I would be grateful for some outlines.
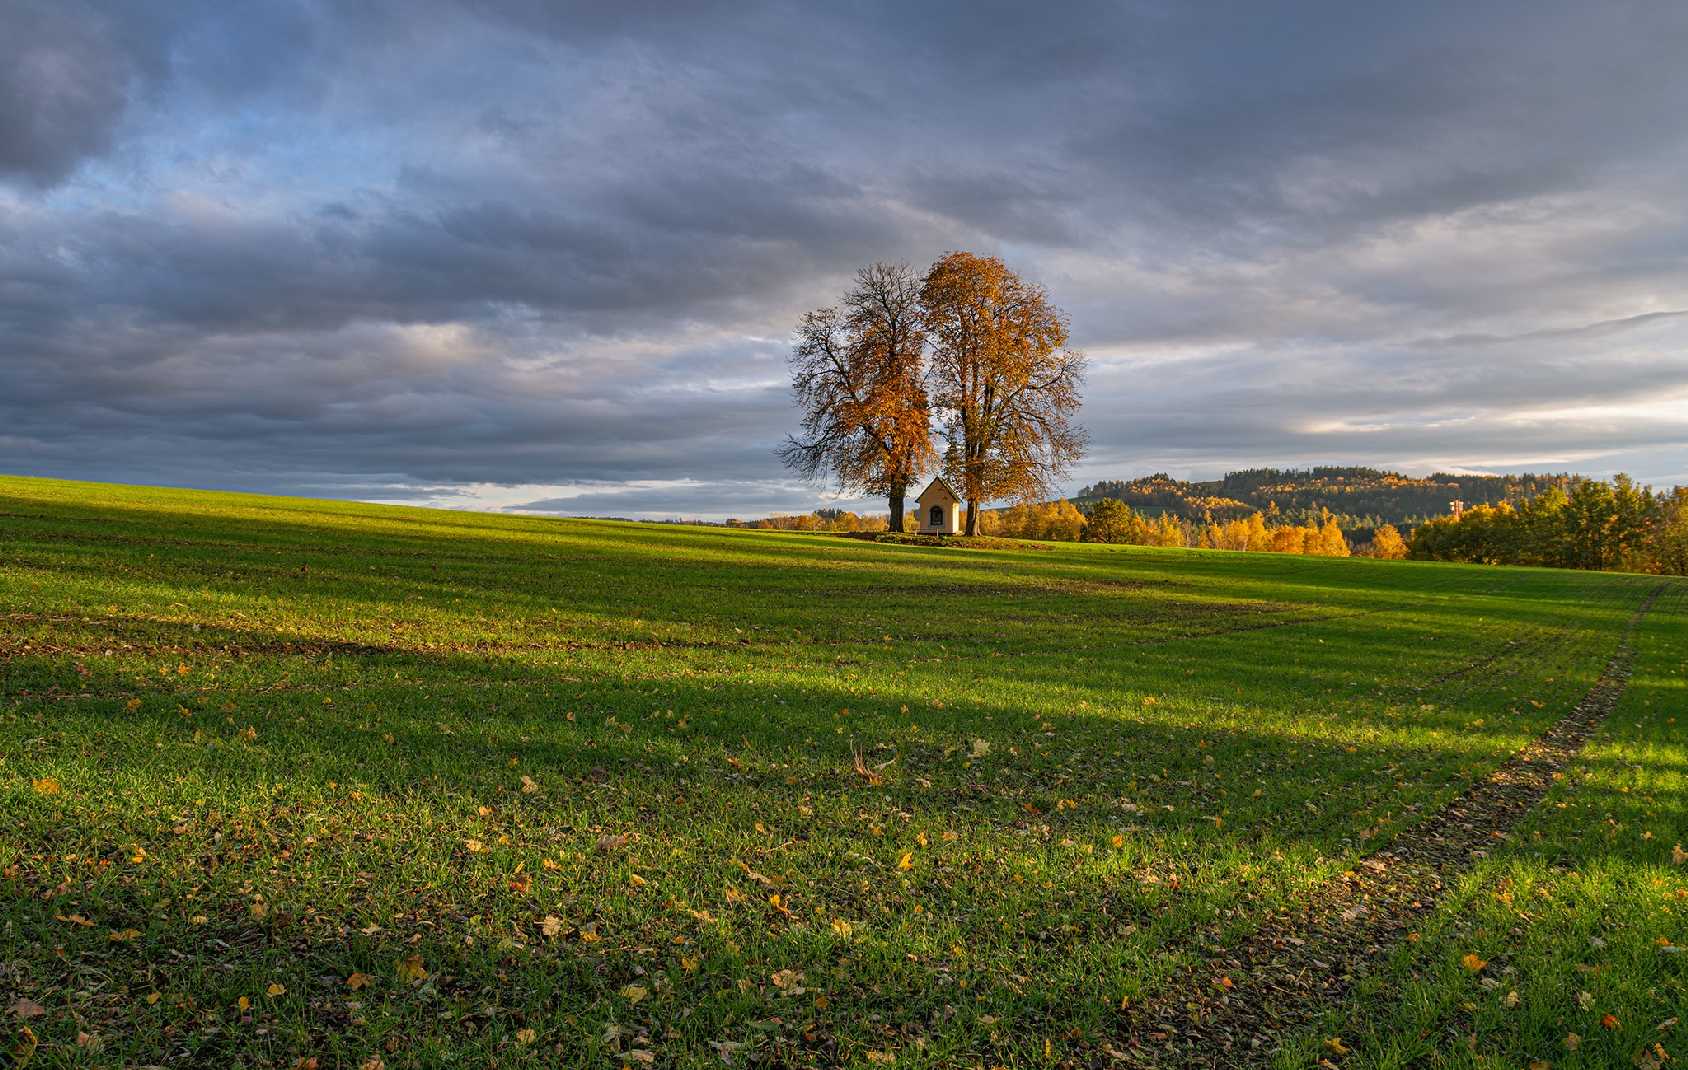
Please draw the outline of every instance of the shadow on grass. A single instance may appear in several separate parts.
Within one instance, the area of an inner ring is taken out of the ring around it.
[[[1601,668],[1615,638],[1597,632],[1549,631],[1480,655],[1426,687],[1379,686],[1356,675],[1353,663],[1396,650],[1402,636],[1386,630],[1283,654],[1275,639],[1255,635],[1253,650],[1203,658],[1203,678],[1140,696],[1122,689],[1134,679],[1168,680],[1185,654],[1143,650],[1114,674],[1094,673],[1068,703],[1060,686],[1071,665],[993,667],[994,675],[960,679],[971,696],[933,701],[959,680],[951,663],[868,687],[837,674],[757,680],[740,665],[722,672],[712,648],[600,648],[545,664],[506,654],[448,654],[290,637],[262,628],[214,628],[150,621],[141,629],[147,648],[212,655],[188,681],[96,657],[73,666],[53,650],[7,657],[4,699],[51,717],[44,724],[66,746],[94,744],[93,768],[206,766],[226,783],[350,784],[402,796],[419,790],[462,798],[513,791],[512,758],[524,773],[559,779],[604,819],[648,818],[671,799],[817,793],[876,798],[884,805],[939,813],[958,810],[1014,828],[1105,823],[1254,846],[1286,835],[1327,853],[1354,847],[1354,815],[1371,812],[1391,828],[1411,819],[1396,804],[1403,790],[1423,804],[1502,760],[1575,704]],[[1063,798],[1087,799],[1087,819],[1060,817]],[[1272,789],[1258,800],[1243,793],[1258,784]],[[249,723],[260,736],[249,744],[238,739]],[[855,768],[858,756],[875,768],[872,778]]]

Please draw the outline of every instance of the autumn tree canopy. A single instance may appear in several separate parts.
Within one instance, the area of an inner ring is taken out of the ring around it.
[[[1085,359],[1068,347],[1068,320],[1039,286],[1024,281],[997,258],[954,251],[934,263],[919,290],[930,354],[927,378],[946,444],[944,467],[951,482],[968,502],[967,534],[977,534],[981,504],[1008,498],[1028,502],[1050,494],[1054,484],[1082,454],[1087,436],[1070,421],[1079,406]]]
[[[1042,288],[1021,279],[996,258],[951,252],[934,264],[922,281],[903,265],[875,264],[861,270],[840,304],[804,315],[791,356],[794,392],[802,412],[802,435],[789,438],[780,451],[785,463],[809,479],[834,479],[842,490],[885,494],[889,498],[892,530],[903,531],[904,502],[910,485],[939,458],[933,445],[935,416],[946,447],[942,468],[968,504],[967,534],[978,534],[982,505],[1007,498],[1026,504],[1046,496],[1084,450],[1085,433],[1073,425],[1085,363],[1082,355],[1067,348],[1068,322]]]
[[[887,495],[891,530],[903,531],[904,503],[910,484],[936,460],[930,430],[930,408],[924,378],[924,336],[919,281],[908,266],[878,263],[860,270],[839,306],[820,309],[802,317],[790,360],[795,395],[802,412],[802,435],[789,438],[779,453],[786,464],[809,479],[834,478],[842,490]]]
[[[1372,541],[1372,556],[1387,559],[1404,559],[1408,554],[1408,545],[1394,524],[1385,523],[1375,530]]]

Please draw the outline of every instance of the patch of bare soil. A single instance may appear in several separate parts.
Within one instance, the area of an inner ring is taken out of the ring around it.
[[[1447,886],[1506,834],[1545,795],[1554,777],[1582,748],[1621,698],[1631,669],[1633,630],[1661,593],[1662,585],[1648,594],[1625,626],[1622,640],[1593,687],[1575,709],[1494,772],[1386,848],[1362,859],[1355,869],[1314,889],[1294,910],[1270,917],[1238,947],[1216,950],[1206,962],[1169,983],[1166,998],[1143,1005],[1133,1017],[1128,1051],[1119,1052],[1135,1065],[1162,1067],[1248,1066],[1266,1064],[1288,1034],[1308,1025],[1347,995],[1357,978],[1375,966],[1435,905]]]

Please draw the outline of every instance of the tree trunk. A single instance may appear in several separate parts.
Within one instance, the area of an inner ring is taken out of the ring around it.
[[[892,490],[889,500],[889,531],[901,534],[905,529],[905,502],[906,488],[900,487]]]
[[[978,532],[978,519],[979,511],[978,502],[970,499],[967,504],[967,514],[965,532],[967,536],[976,536]]]

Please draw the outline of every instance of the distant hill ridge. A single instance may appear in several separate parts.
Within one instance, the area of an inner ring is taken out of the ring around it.
[[[1572,474],[1531,474],[1473,475],[1438,472],[1421,479],[1375,468],[1330,466],[1301,469],[1258,468],[1231,472],[1213,481],[1183,481],[1160,473],[1129,480],[1102,480],[1082,489],[1072,500],[1083,506],[1104,498],[1114,498],[1151,517],[1167,512],[1178,518],[1224,520],[1245,517],[1256,511],[1278,515],[1288,521],[1305,522],[1327,509],[1347,531],[1362,531],[1387,523],[1407,528],[1448,512],[1453,499],[1474,505],[1532,497],[1553,486],[1566,488],[1585,477]]]

